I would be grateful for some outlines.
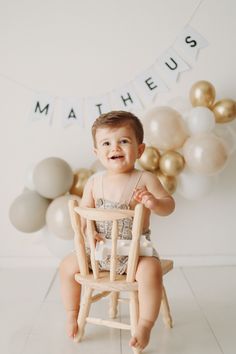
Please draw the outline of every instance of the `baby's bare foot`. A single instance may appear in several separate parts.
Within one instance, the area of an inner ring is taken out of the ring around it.
[[[145,320],[140,319],[139,323],[138,323],[136,331],[134,335],[131,339],[129,343],[129,345],[134,347],[136,348],[143,349],[148,345],[150,337],[151,330],[153,326],[153,322]]]
[[[77,316],[78,318],[78,311],[77,311],[71,310],[73,311],[67,311],[66,314],[67,317],[66,322],[66,331],[68,336],[73,339],[74,338],[78,331]]]

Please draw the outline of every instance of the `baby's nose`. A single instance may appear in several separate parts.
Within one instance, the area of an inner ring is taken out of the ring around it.
[[[114,151],[115,150],[119,150],[120,148],[119,144],[118,143],[114,143],[112,147]]]

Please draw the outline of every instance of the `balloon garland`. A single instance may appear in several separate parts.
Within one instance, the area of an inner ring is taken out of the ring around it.
[[[155,174],[168,193],[172,194],[176,191],[187,199],[199,199],[208,193],[214,185],[216,175],[224,168],[229,157],[234,152],[234,147],[227,146],[230,134],[216,128],[232,121],[236,118],[236,102],[231,99],[222,99],[215,102],[215,87],[208,81],[198,81],[190,88],[190,101],[192,105],[191,109],[184,108],[184,114],[168,106],[154,107],[144,115],[144,129],[148,143],[138,163],[142,169],[149,171]],[[73,245],[73,232],[70,222],[68,207],[68,200],[72,198],[80,201],[85,184],[92,174],[103,169],[99,161],[95,161],[90,169],[81,168],[73,172],[68,163],[62,159],[54,157],[50,157],[39,162],[36,166],[32,166],[27,173],[25,189],[13,202],[9,211],[9,217],[13,226],[20,231],[26,233],[33,233],[42,229],[45,236],[45,242],[49,249],[55,256],[62,258]],[[230,135],[231,139],[235,147],[235,136]]]
[[[27,173],[25,187],[22,193],[13,202],[10,207],[9,214],[9,218],[13,226],[18,230],[22,232],[31,234],[40,230],[47,247],[56,257],[63,258],[68,252],[73,250],[73,241],[74,233],[71,226],[68,205],[68,201],[72,198],[80,201],[83,191],[84,186],[87,180],[96,170],[82,168],[74,172],[72,170],[68,163],[62,159],[55,157],[51,157],[42,160],[35,166],[31,166]]]
[[[155,173],[168,193],[172,194],[176,191],[187,199],[197,199],[208,193],[214,184],[215,177],[226,165],[227,160],[234,149],[227,146],[229,142],[224,139],[224,135],[221,130],[217,130],[217,126],[223,124],[230,122],[236,118],[236,102],[232,99],[222,99],[215,102],[216,92],[214,87],[210,82],[202,80],[197,82],[191,87],[189,95],[192,107],[188,110],[185,109],[183,117],[177,110],[167,106],[155,107],[148,111],[144,117],[144,122],[146,137],[149,145],[145,149],[144,153],[139,160],[139,164],[143,169]],[[235,140],[235,136],[231,136],[231,140]],[[180,105],[184,106],[182,101]]]

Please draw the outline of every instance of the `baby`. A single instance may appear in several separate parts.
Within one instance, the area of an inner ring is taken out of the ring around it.
[[[112,111],[97,118],[92,127],[95,154],[106,170],[92,175],[86,184],[80,206],[87,207],[133,209],[138,202],[144,205],[144,213],[143,234],[150,240],[149,220],[151,212],[158,215],[165,216],[173,212],[175,205],[173,198],[164,190],[157,177],[152,172],[135,170],[135,163],[141,156],[145,148],[143,141],[143,128],[139,119],[130,112],[120,111]],[[139,317],[136,333],[132,336],[129,345],[143,350],[149,342],[151,330],[158,316],[159,312],[162,294],[162,271],[158,253],[154,250],[152,257],[140,256],[135,279],[138,283]],[[75,253],[71,253],[61,262],[60,271],[62,297],[67,315],[67,332],[70,337],[74,337],[78,330],[77,319],[79,310],[81,286],[75,281],[74,276],[79,270]],[[110,238],[109,228],[106,227],[106,222],[96,224],[96,232],[94,236],[98,241],[104,238]],[[124,222],[119,238],[130,239],[132,222]],[[127,266],[127,257],[123,256],[119,258],[117,271],[121,274],[126,272]],[[99,267],[104,270],[108,269],[108,261],[104,260],[99,262]]]

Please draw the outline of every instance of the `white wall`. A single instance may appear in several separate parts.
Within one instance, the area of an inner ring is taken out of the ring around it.
[[[9,206],[24,188],[25,174],[30,165],[50,156],[57,156],[65,159],[73,168],[88,167],[94,160],[91,147],[91,139],[88,131],[75,126],[63,129],[60,119],[60,99],[57,100],[51,126],[41,123],[32,123],[28,121],[28,113],[34,92],[39,91],[59,98],[66,97],[85,97],[103,94],[128,82],[147,68],[167,49],[172,45],[176,37],[190,19],[199,1],[195,0],[128,0],[124,1],[106,0],[95,1],[69,0],[24,0],[20,1],[8,0],[0,0],[0,34],[1,52],[0,59],[1,67],[0,71],[1,167],[1,231],[0,264],[5,265],[17,264],[22,265],[57,263],[56,259],[48,250],[40,236],[23,234],[14,229],[8,219]],[[152,221],[157,244],[161,254],[173,257],[178,264],[191,264],[236,263],[236,230],[235,219],[236,195],[235,176],[236,156],[234,153],[225,169],[219,176],[219,182],[213,194],[198,201],[188,201],[176,194],[176,212],[168,218],[157,217]],[[182,74],[179,80],[168,92],[157,97],[155,103],[160,105],[177,96],[187,97],[190,87],[195,82],[202,79],[211,81],[217,89],[217,98],[235,98],[236,83],[235,60],[235,37],[236,3],[232,0],[217,1],[207,0],[201,4],[190,24],[207,39],[210,45],[201,51],[198,60],[192,64],[191,70]]]

